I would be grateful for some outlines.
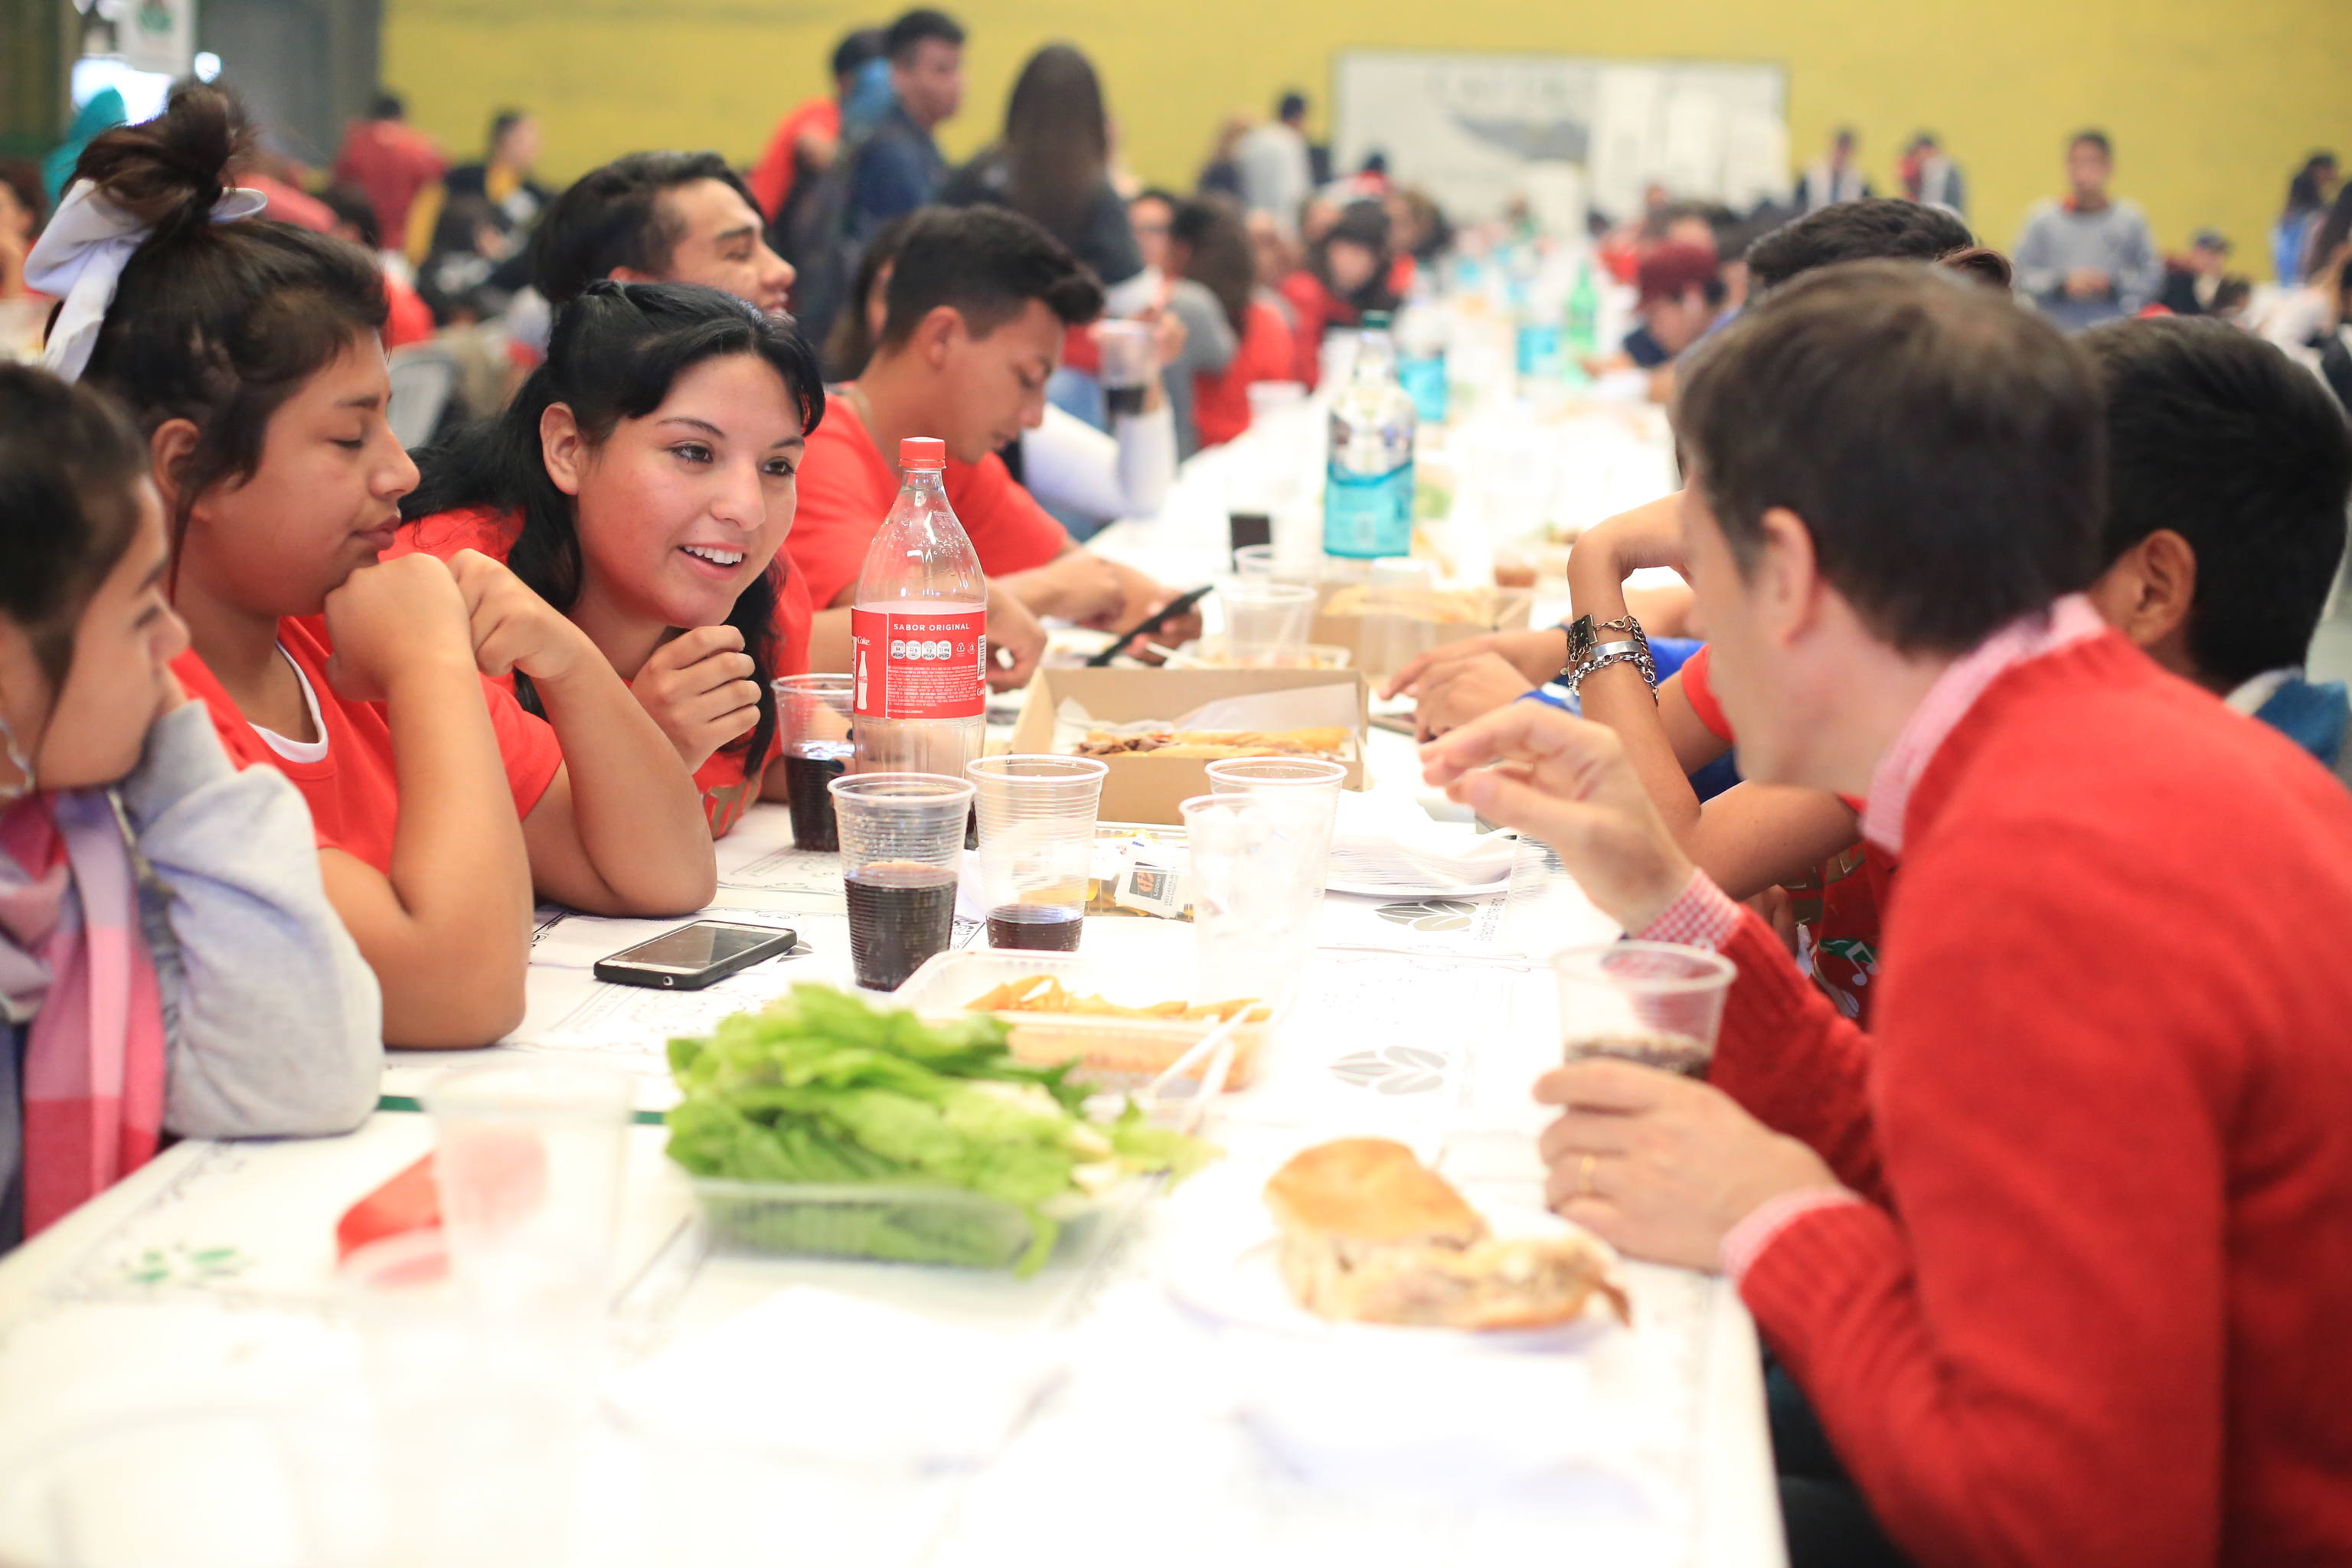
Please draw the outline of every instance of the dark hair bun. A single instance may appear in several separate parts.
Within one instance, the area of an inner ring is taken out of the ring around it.
[[[89,143],[76,166],[75,178],[91,180],[113,204],[162,235],[205,222],[227,186],[229,165],[248,145],[252,132],[241,105],[228,92],[207,85],[190,83],[174,89],[164,114],[148,122],[110,129]]]

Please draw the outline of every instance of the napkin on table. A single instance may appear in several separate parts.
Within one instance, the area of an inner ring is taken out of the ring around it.
[[[943,1324],[904,1310],[810,1286],[794,1286],[612,1378],[606,1394],[625,1412],[651,1426],[850,1463],[975,1466],[992,1459],[1063,1369],[1060,1357],[1040,1335]]]
[[[1438,824],[1409,795],[1381,790],[1342,792],[1335,827],[1330,878],[1335,882],[1412,889],[1499,884],[1507,879],[1517,853],[1518,840],[1498,835],[1478,836],[1459,824]]]

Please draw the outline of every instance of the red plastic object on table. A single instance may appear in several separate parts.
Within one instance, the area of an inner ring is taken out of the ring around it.
[[[341,1218],[336,1230],[339,1263],[362,1247],[391,1237],[441,1228],[442,1218],[432,1155],[428,1152],[353,1205]]]

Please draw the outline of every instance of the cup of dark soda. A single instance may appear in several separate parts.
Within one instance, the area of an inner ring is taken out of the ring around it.
[[[848,674],[809,674],[775,679],[771,684],[775,696],[788,807],[796,847],[830,853],[839,848],[835,813],[828,785],[845,774],[854,753],[854,679]]]
[[[857,984],[870,990],[895,991],[922,963],[950,945],[965,826],[975,791],[970,783],[930,774],[870,773],[840,777],[830,784],[843,868],[854,973]]]
[[[975,786],[981,879],[988,914],[988,944],[996,948],[1071,951],[1077,949],[1091,870],[1092,849],[1100,790],[1108,767],[1099,760],[1064,755],[1014,754],[982,758],[966,765],[966,773]]]

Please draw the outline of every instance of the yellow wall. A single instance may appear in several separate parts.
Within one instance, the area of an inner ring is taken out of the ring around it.
[[[1101,71],[1130,166],[1148,180],[1190,183],[1221,112],[1265,107],[1284,85],[1302,84],[1323,112],[1334,50],[1349,46],[1780,61],[1789,71],[1792,143],[1801,160],[1841,121],[1861,129],[1864,163],[1884,190],[1901,139],[1920,126],[1936,129],[1969,174],[1973,214],[1987,240],[2007,247],[2029,203],[2056,184],[2063,137],[2080,124],[2103,124],[2118,142],[2117,189],[2148,207],[2162,245],[2178,247],[2193,227],[2214,223],[2238,241],[2240,265],[2258,273],[2286,174],[2309,147],[2332,144],[2352,154],[2352,95],[2344,89],[2344,62],[2352,57],[2352,0],[1682,0],[1676,5],[1577,0],[948,0],[971,31],[966,110],[941,136],[951,156],[970,153],[994,131],[1011,78],[1034,46],[1063,37],[1087,47]],[[546,174],[562,180],[622,152],[650,146],[712,147],[748,163],[784,110],[822,87],[824,56],[846,26],[887,14],[825,0],[384,0],[384,79],[409,98],[412,117],[459,155],[472,155],[490,109],[510,101],[538,110],[546,132]]]

